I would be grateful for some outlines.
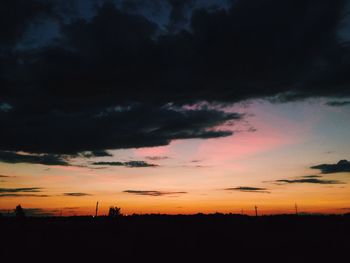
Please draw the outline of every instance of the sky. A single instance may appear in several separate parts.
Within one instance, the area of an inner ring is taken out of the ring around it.
[[[255,205],[261,214],[295,213],[295,203],[301,213],[346,213],[350,211],[350,144],[349,138],[350,122],[349,56],[350,20],[347,12],[350,6],[348,1],[285,0],[187,1],[183,0],[73,1],[11,0],[0,3],[0,68],[0,212],[7,213],[20,203],[30,215],[94,215],[97,200],[100,214],[107,214],[110,206],[119,206],[123,214],[144,213],[189,214],[198,213],[241,213],[253,215]]]

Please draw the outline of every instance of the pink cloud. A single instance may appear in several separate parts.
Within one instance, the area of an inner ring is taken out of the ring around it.
[[[257,103],[253,103],[248,107],[240,105],[226,108],[227,111],[246,113],[245,120],[235,122],[231,125],[222,126],[217,128],[224,130],[232,130],[237,131],[234,135],[229,137],[201,140],[181,140],[173,141],[170,145],[150,148],[135,149],[134,154],[141,157],[152,156],[170,155],[175,158],[186,159],[198,159],[208,161],[208,164],[221,164],[228,160],[239,160],[257,154],[275,150],[288,145],[301,143],[319,120],[320,116],[315,112],[311,112],[309,104],[301,105],[292,105],[284,106]],[[291,108],[295,108],[296,118],[290,115]],[[256,132],[252,132],[255,128]]]
[[[151,147],[135,149],[134,152],[135,155],[138,156],[142,157],[151,156],[162,156],[168,154],[170,151],[170,145],[166,145],[168,146]]]
[[[246,158],[255,154],[271,151],[287,145],[299,143],[306,137],[306,135],[312,128],[314,121],[310,121],[306,118],[301,122],[288,119],[281,115],[259,109],[259,107],[255,107],[252,112],[258,112],[256,116],[248,118],[249,124],[256,128],[256,132],[239,132],[230,137],[218,139],[214,139],[203,141],[198,148],[198,150],[196,158],[200,158],[207,159],[216,164],[228,160],[236,160]],[[243,123],[236,125],[233,127],[240,130],[248,125]]]
[[[136,157],[143,157],[143,158],[147,156],[168,156],[170,155],[174,157],[178,154],[177,153],[175,149],[177,147],[175,146],[182,143],[180,142],[184,140],[173,140],[170,144],[165,146],[151,147],[142,148],[134,149],[134,153]]]
[[[223,161],[231,159],[241,159],[251,155],[270,150],[280,146],[292,143],[292,139],[280,134],[268,134],[261,132],[260,134],[256,133],[244,133],[236,135],[228,138],[224,138],[219,140],[209,140],[202,143],[198,149],[198,158],[210,159],[210,160],[215,162],[219,161]]]

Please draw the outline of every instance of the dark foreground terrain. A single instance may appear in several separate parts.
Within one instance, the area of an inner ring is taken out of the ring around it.
[[[10,258],[15,262],[21,258],[50,262],[54,261],[81,262],[88,260],[118,262],[132,262],[136,261],[145,262],[250,262],[350,262],[350,216],[280,216],[252,217],[229,215],[164,216],[160,215],[122,217],[117,219],[84,217],[50,218],[27,218],[20,220],[13,218],[0,218],[1,243],[0,250],[2,259]]]

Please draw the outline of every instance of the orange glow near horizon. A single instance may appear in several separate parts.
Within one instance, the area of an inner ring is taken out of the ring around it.
[[[202,140],[196,139],[172,141],[169,145],[151,148],[110,150],[114,157],[100,157],[92,159],[76,158],[73,166],[49,166],[34,164],[20,164],[0,163],[0,182],[1,186],[0,209],[4,214],[19,204],[26,208],[36,208],[53,215],[94,215],[96,201],[100,204],[99,215],[107,215],[109,207],[115,205],[121,208],[124,214],[138,214],[157,213],[166,214],[233,213],[254,215],[254,205],[258,206],[260,215],[272,214],[295,213],[294,206],[297,202],[300,213],[329,213],[340,214],[350,212],[349,173],[322,174],[319,170],[311,169],[312,166],[324,163],[336,163],[340,160],[350,158],[350,143],[347,136],[350,126],[348,122],[349,110],[340,111],[321,106],[305,103],[281,105],[263,104],[256,103],[251,106],[249,113],[254,113],[247,120],[256,131],[238,127],[233,136],[223,138]],[[110,166],[100,167],[91,165],[92,161],[124,162],[129,160],[146,162],[159,165],[154,167],[138,167]],[[278,180],[295,180],[311,175],[331,183],[293,183],[277,184]],[[27,188],[38,188],[32,192],[11,192],[14,196],[6,195],[6,189]],[[261,192],[233,190],[225,190],[226,188],[252,187],[258,189],[266,189]],[[158,196],[148,194],[144,191],[159,191]],[[236,130],[235,126],[226,128]]]

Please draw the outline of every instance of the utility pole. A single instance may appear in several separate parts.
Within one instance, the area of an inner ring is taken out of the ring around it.
[[[297,216],[298,214],[298,207],[296,202],[295,204],[295,212]]]
[[[97,217],[98,213],[98,207],[99,203],[98,200],[96,204],[95,217]]]
[[[255,206],[255,214],[257,218],[258,216],[258,208],[259,207]]]

